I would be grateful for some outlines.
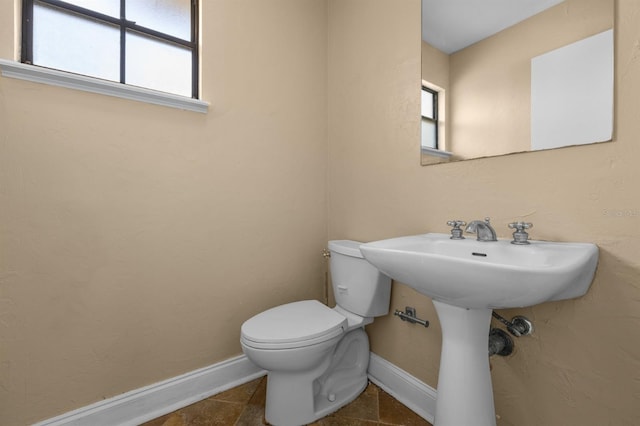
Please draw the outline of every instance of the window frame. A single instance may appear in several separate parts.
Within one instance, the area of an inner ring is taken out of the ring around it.
[[[430,93],[432,96],[432,105],[433,117],[429,117],[421,114],[421,119],[426,119],[434,124],[435,136],[435,146],[428,148],[435,150],[440,150],[440,136],[439,109],[439,103],[438,99],[439,93],[438,91],[427,86],[423,84],[421,90]]]
[[[118,26],[120,33],[120,79],[119,83],[126,85],[126,32],[131,32],[156,39],[166,43],[173,44],[188,49],[191,53],[191,99],[199,99],[199,51],[198,47],[199,31],[198,0],[190,0],[191,29],[189,41],[154,29],[139,25],[132,21],[126,20],[125,11],[126,0],[120,0],[120,18],[114,17],[59,0],[22,0],[22,29],[21,52],[21,63],[39,66],[33,63],[33,15],[34,3],[38,2],[54,8],[60,9],[68,13],[72,13],[87,19],[94,20],[100,23]],[[74,74],[73,72],[65,70],[58,70],[64,72]],[[164,92],[170,95],[179,96],[168,92]],[[98,77],[86,76],[86,77],[99,79]]]

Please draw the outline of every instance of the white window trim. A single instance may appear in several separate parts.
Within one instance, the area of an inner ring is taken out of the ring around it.
[[[0,58],[0,68],[2,76],[68,88],[154,104],[202,113],[208,113],[209,103],[204,101],[129,85],[99,79],[82,75],[6,60]]]
[[[450,158],[453,154],[454,153],[438,149],[434,149],[429,147],[421,147],[421,152],[424,154],[433,156],[438,157],[446,158]]]

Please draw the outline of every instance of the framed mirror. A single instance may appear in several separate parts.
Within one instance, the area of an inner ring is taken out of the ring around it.
[[[425,165],[610,141],[613,133],[613,114],[614,64],[613,56],[614,0],[482,0],[422,0],[422,123],[421,164]]]

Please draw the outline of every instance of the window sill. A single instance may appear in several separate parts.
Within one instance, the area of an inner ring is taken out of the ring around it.
[[[2,76],[85,91],[170,107],[203,113],[208,112],[209,103],[199,100],[138,87],[122,84],[57,70],[0,59],[0,70]]]
[[[421,150],[422,154],[433,156],[435,157],[448,158],[452,157],[453,153],[451,152],[425,147],[421,147]]]

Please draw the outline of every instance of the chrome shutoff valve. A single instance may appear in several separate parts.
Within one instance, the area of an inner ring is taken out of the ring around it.
[[[451,230],[451,235],[450,239],[458,240],[466,238],[463,235],[463,230],[459,227],[467,225],[465,221],[457,220],[452,220],[447,222],[447,225],[453,227]]]
[[[509,224],[508,227],[515,230],[512,235],[513,235],[513,241],[510,243],[517,245],[526,245],[531,243],[528,241],[529,235],[525,230],[533,227],[533,223],[527,223],[519,221],[520,222],[514,222]]]

